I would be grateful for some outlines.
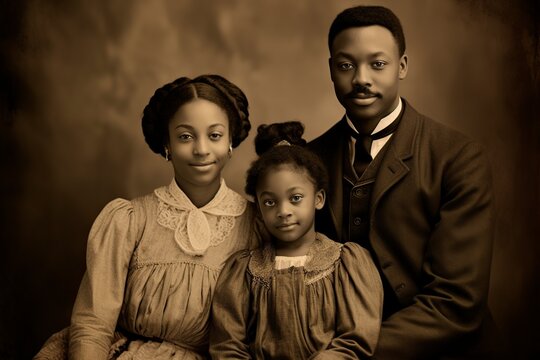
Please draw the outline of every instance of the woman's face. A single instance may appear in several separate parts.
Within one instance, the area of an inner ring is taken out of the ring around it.
[[[177,183],[183,189],[189,189],[202,188],[203,191],[210,188],[216,191],[219,187],[222,170],[229,158],[230,135],[228,117],[224,110],[212,102],[202,99],[197,99],[181,106],[169,122],[169,149]]]

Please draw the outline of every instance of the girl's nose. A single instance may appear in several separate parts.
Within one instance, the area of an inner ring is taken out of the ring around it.
[[[277,214],[279,218],[285,218],[292,215],[288,205],[284,203],[283,203],[279,206],[278,210],[278,214]]]

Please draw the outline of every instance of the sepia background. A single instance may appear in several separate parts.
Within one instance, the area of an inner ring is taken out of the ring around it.
[[[489,302],[497,322],[517,358],[527,358],[539,353],[539,282],[540,185],[540,8],[537,1],[473,0],[325,1],[177,0],[12,1],[0,0],[0,129],[1,242],[0,247],[0,359],[31,358],[48,336],[68,325],[72,305],[84,270],[86,236],[95,217],[107,202],[117,197],[133,198],[169,182],[173,175],[169,164],[146,147],[140,127],[141,112],[156,88],[178,77],[218,72],[240,86],[249,98],[252,124],[298,119],[307,125],[306,136],[308,140],[322,133],[344,114],[334,95],[327,67],[327,31],[335,15],[344,8],[361,3],[386,5],[395,11],[404,25],[409,59],[409,75],[401,84],[402,95],[423,113],[461,131],[485,145],[493,167],[496,204],[496,235]],[[228,185],[242,192],[245,170],[253,157],[253,134],[236,150],[225,174]]]

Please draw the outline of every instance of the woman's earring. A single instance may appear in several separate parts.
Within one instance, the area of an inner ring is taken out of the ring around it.
[[[169,161],[171,160],[170,155],[169,149],[166,146],[165,148],[165,158],[168,162]]]
[[[229,157],[233,156],[232,155],[233,150],[232,145],[233,144],[230,144],[228,152]]]

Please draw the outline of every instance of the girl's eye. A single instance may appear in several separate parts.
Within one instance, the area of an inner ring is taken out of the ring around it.
[[[303,198],[303,196],[299,194],[295,194],[297,195],[293,195],[290,200],[292,201],[290,202],[296,203],[300,202]]]
[[[376,69],[381,69],[385,67],[386,63],[383,61],[376,61],[371,65]]]
[[[263,201],[263,205],[267,207],[271,207],[275,205],[275,201],[270,199],[268,199]]]
[[[222,138],[223,134],[216,132],[215,133],[211,133],[209,136],[211,140],[215,140],[216,141]]]
[[[348,62],[344,63],[342,63],[338,64],[338,68],[341,70],[346,71],[351,70],[353,68],[353,64]]]

